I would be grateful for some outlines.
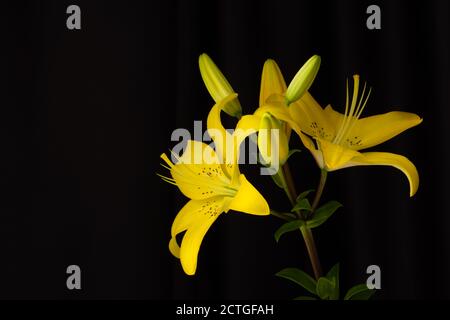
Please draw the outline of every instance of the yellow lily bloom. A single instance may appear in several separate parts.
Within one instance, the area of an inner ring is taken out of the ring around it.
[[[320,168],[329,171],[333,171],[353,166],[376,165],[392,166],[402,171],[409,180],[411,198],[417,191],[419,183],[419,176],[415,165],[405,157],[397,154],[382,152],[360,152],[360,151],[380,144],[390,139],[404,131],[421,123],[422,119],[416,114],[404,112],[395,112],[360,118],[370,95],[370,89],[366,95],[366,85],[364,85],[360,99],[358,99],[359,89],[359,75],[353,77],[354,82],[353,93],[351,103],[349,99],[348,84],[345,114],[337,113],[330,105],[323,109],[307,91],[300,100],[291,104],[289,108],[280,108],[286,105],[284,97],[280,95],[272,95],[266,102],[266,106],[260,108],[259,112],[270,112],[279,119],[288,122],[300,137],[306,148],[310,150]]]
[[[184,272],[189,275],[194,275],[196,271],[198,255],[203,238],[210,227],[222,213],[232,210],[255,215],[270,215],[270,209],[264,198],[239,170],[237,162],[238,156],[237,152],[239,144],[246,137],[230,135],[223,127],[220,121],[220,113],[227,104],[238,96],[234,94],[216,104],[212,109],[208,117],[208,130],[215,143],[216,150],[204,143],[190,140],[182,155],[175,164],[163,153],[161,157],[167,165],[166,168],[170,170],[171,177],[161,176],[164,181],[176,185],[185,196],[191,199],[180,211],[173,222],[169,247],[171,254],[180,259]],[[237,127],[241,129],[248,127],[248,118],[243,117]],[[227,160],[224,155],[230,154],[226,151],[226,147],[234,149],[234,156]],[[180,247],[175,237],[185,231]],[[225,144],[232,140],[234,145]],[[198,159],[197,164],[193,159]]]

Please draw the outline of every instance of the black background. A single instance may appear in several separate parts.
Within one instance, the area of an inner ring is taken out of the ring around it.
[[[261,68],[266,58],[277,60],[288,82],[307,58],[316,53],[322,56],[322,67],[311,91],[322,106],[331,103],[339,109],[345,101],[345,79],[358,72],[374,89],[364,115],[397,110],[415,112],[425,119],[423,124],[374,149],[400,153],[410,158],[418,168],[422,182],[416,197],[409,199],[407,179],[397,170],[385,167],[353,168],[332,173],[324,197],[342,202],[345,207],[315,233],[324,269],[340,261],[343,290],[366,280],[365,268],[374,263],[382,268],[382,288],[376,299],[450,298],[450,221],[448,204],[449,156],[449,5],[447,1],[412,2],[408,1],[223,1],[7,1],[2,6],[0,141],[2,147],[0,181],[0,298],[127,298],[150,299],[173,298],[210,298],[219,299],[264,298],[289,299],[304,292],[273,274],[289,265],[312,271],[300,235],[288,234],[276,245],[272,234],[281,223],[273,217],[257,217],[231,212],[221,217],[208,233],[201,249],[196,277],[187,277],[167,249],[172,220],[186,200],[175,188],[160,181],[155,172],[164,172],[158,156],[174,145],[169,136],[175,128],[193,129],[193,120],[204,120],[213,103],[202,83],[197,66],[198,55],[207,51],[221,68],[239,94],[245,113],[252,113],[257,106]],[[319,172],[307,152],[294,156],[291,165],[300,189],[315,187]],[[285,195],[252,168],[243,169],[275,208],[287,209]],[[82,268],[82,291],[71,291],[66,288],[66,266],[77,263]],[[72,3],[82,7],[82,31],[69,31],[66,27],[66,7]],[[378,3],[382,13],[382,30],[366,29],[366,7]]]

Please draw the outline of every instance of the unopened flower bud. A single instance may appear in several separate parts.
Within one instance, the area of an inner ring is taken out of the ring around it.
[[[227,80],[219,69],[212,60],[207,54],[204,53],[199,56],[199,66],[201,75],[205,85],[209,93],[216,103],[220,102],[222,100],[235,92]],[[240,118],[242,114],[242,109],[238,99],[234,99],[228,103],[224,106],[223,111],[231,116],[235,117]]]
[[[289,146],[287,137],[285,132],[284,123],[274,117],[269,113],[265,113],[261,118],[258,136],[258,147],[262,158],[267,165],[283,165],[287,160],[289,152]]]
[[[297,73],[294,78],[289,85],[286,92],[286,102],[288,105],[300,99],[303,95],[311,86],[317,74],[320,67],[321,59],[319,55],[314,55],[305,63]]]

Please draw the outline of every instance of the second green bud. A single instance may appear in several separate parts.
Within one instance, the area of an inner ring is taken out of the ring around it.
[[[262,159],[267,166],[277,167],[283,165],[287,160],[289,153],[289,142],[286,134],[285,123],[276,118],[269,113],[264,113],[261,118],[258,136],[258,146]]]

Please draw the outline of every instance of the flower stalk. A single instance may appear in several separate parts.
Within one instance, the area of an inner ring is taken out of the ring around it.
[[[317,249],[313,235],[311,229],[305,225],[299,228],[304,240],[316,280],[318,280],[322,275],[322,269]],[[292,177],[288,164],[282,165],[282,170],[281,170],[283,179],[282,180],[286,186],[285,190],[291,202],[292,206],[296,205],[295,204],[295,200],[297,197],[295,186]],[[327,177],[327,171],[321,169],[321,175],[318,187],[313,201],[311,214],[312,216],[320,201],[320,199],[324,189]],[[305,220],[305,218],[301,212],[297,212],[299,219]]]

